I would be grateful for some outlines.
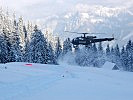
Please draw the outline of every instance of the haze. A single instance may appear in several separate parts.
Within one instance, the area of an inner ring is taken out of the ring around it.
[[[90,0],[0,0],[0,6],[4,7],[2,8],[7,8],[11,11],[14,12],[14,11],[18,14],[16,15],[22,16],[20,15],[24,16],[25,19],[32,20],[40,19],[50,16],[65,13],[67,11],[72,11],[77,5],[81,4],[85,5],[83,4],[92,5],[100,5],[112,7],[124,7],[129,8],[133,6],[133,0],[92,0],[94,1]]]

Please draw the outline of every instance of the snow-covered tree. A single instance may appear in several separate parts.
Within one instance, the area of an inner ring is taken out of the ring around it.
[[[25,25],[22,17],[21,16],[17,22],[16,18],[14,13],[12,17],[9,16],[9,12],[7,10],[6,14],[0,7],[0,43],[1,41],[0,48],[1,46],[0,50],[1,62],[4,62],[3,59],[6,59],[5,62],[15,62],[24,61],[29,62],[46,63],[52,63],[56,64],[55,52],[54,51],[51,45],[51,43],[48,44],[44,35],[37,27],[36,25],[33,30],[33,26],[31,22],[28,22],[28,24],[26,27]],[[56,57],[59,56],[60,49],[56,52],[57,56]],[[59,42],[56,44],[59,44],[57,47],[61,48],[60,47],[60,44]],[[5,58],[1,56],[6,55]]]
[[[59,59],[59,58],[62,54],[62,48],[59,37],[58,36],[57,41],[55,48],[55,55],[57,62]]]
[[[115,63],[115,52],[113,46],[111,49],[111,62],[114,63]]]
[[[1,32],[0,34],[0,63],[4,63],[8,62],[7,57],[8,59],[8,54],[7,45],[6,41],[3,35],[2,34]]]
[[[55,56],[54,51],[52,47],[51,43],[48,43],[47,54],[48,64],[57,64]]]
[[[39,63],[48,63],[47,52],[47,43],[45,38],[44,37],[43,33],[38,29],[37,25],[35,25],[34,32],[33,34],[32,32],[31,41],[29,45],[29,48],[27,48],[27,52],[29,53],[25,54],[28,56],[26,58],[28,62]]]
[[[15,32],[12,32],[12,37],[11,50],[12,54],[13,52],[13,57],[15,57],[15,62],[19,62],[23,61],[23,56],[21,50],[20,44],[20,40],[19,35],[17,31],[13,31]]]
[[[81,66],[91,66],[92,63],[90,62],[92,61],[91,57],[91,53],[89,53],[93,51],[86,49],[88,48],[82,48],[81,50],[77,51],[77,55],[76,62]]]
[[[91,45],[93,46],[85,47],[83,48],[78,50],[78,51],[75,52],[76,54],[75,60],[78,65],[83,66],[88,66],[99,67],[98,64],[98,51],[96,45],[96,44]]]
[[[66,39],[63,43],[63,55],[64,55],[69,52],[72,51],[72,45],[69,37],[68,39]]]
[[[104,51],[102,46],[102,42],[100,42],[98,46],[98,67],[101,67],[105,62],[105,56]]]
[[[31,32],[32,34],[34,30],[33,27],[32,23],[30,23],[29,20],[26,28],[27,30],[27,40],[30,41],[31,39]]]
[[[116,65],[120,67],[121,67],[120,56],[120,52],[118,44],[117,44],[115,48],[114,49],[115,61]]]
[[[127,70],[130,71],[131,71],[132,63],[133,63],[132,52],[132,44],[131,40],[129,40],[126,46],[127,56],[127,61],[128,59],[127,66]]]
[[[123,47],[121,51],[120,57],[121,61],[121,63],[123,70],[126,70],[124,71],[128,70],[127,67],[127,61],[128,63],[127,57],[127,53],[124,46]]]
[[[131,70],[133,73],[133,42],[132,40],[131,49],[131,62],[132,60],[131,64],[132,62]]]
[[[26,30],[24,30],[25,28],[24,24],[23,19],[22,17],[19,18],[18,27],[18,31],[20,39],[21,52],[22,51],[24,51],[25,41],[25,39],[26,35],[25,37],[26,32],[25,34]]]
[[[106,50],[106,55],[107,61],[111,61],[111,52],[109,44],[108,43]]]
[[[9,30],[8,32],[6,28],[3,28],[3,32],[2,32],[4,39],[6,42],[5,41],[6,45],[5,45],[7,49],[7,57],[8,55],[7,61],[9,62],[13,61],[11,60],[12,58],[11,54],[12,56],[11,51],[11,37],[12,39],[10,32],[9,34]]]
[[[94,43],[92,47],[92,57],[93,61],[92,59],[93,67],[98,67],[98,50],[95,43]]]

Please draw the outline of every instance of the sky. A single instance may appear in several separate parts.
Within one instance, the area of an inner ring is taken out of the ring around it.
[[[76,6],[80,4],[91,5],[100,5],[112,7],[119,7],[121,6],[129,8],[133,6],[133,0],[0,0],[0,6],[4,7],[2,8],[7,8],[10,10],[8,11],[16,12],[16,14],[20,16],[25,16],[23,17],[29,20],[34,20],[43,18],[54,15],[65,13],[65,12],[73,10]]]

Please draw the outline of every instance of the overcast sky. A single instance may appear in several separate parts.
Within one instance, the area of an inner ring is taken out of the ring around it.
[[[95,5],[101,5],[113,7],[118,7],[122,6],[127,7],[132,7],[133,5],[133,0],[0,0],[0,6],[5,7],[3,8],[7,8],[7,6],[10,11],[14,11],[18,14],[16,15],[21,15],[30,20],[35,19],[43,18],[49,16],[56,14],[60,14],[66,12],[64,11],[69,11],[73,9],[76,5],[80,4]]]

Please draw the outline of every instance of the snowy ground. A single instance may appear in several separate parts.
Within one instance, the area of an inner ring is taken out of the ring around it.
[[[111,70],[110,66],[113,66],[109,63],[108,63],[102,68],[94,68],[84,67],[72,66],[64,64],[58,65],[52,65],[34,64],[31,66],[26,66],[25,63],[10,63],[6,64],[0,64],[0,100],[133,100],[133,73],[129,72],[119,71],[115,71]],[[4,68],[7,67],[7,69]]]

